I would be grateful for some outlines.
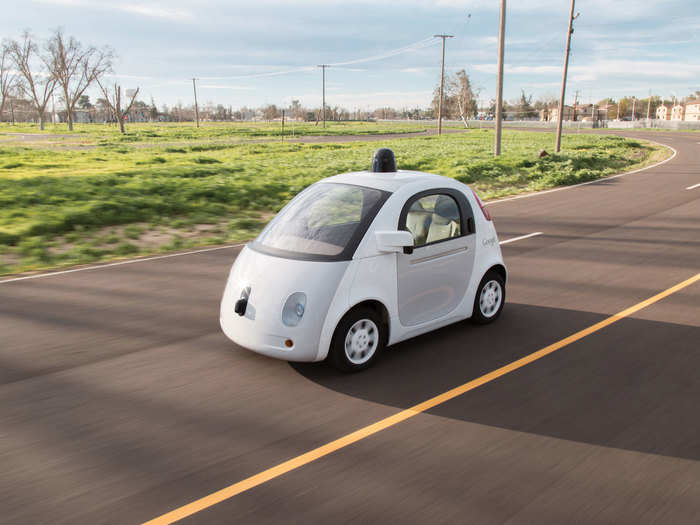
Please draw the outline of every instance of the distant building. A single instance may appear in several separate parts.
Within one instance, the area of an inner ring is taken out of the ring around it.
[[[666,104],[661,104],[663,105],[658,106],[656,110],[656,120],[671,120],[671,115],[672,111],[670,106]]]
[[[564,106],[563,113],[563,120],[568,121],[573,120],[574,111],[572,107],[567,105],[568,106]],[[549,109],[549,121],[557,121],[559,117],[559,106],[554,106]]]
[[[685,106],[681,104],[677,104],[673,106],[672,111],[671,120],[678,121],[676,120],[680,121],[684,120],[685,114]]]
[[[700,121],[700,100],[694,100],[686,103],[685,108],[685,112],[684,121]]]
[[[579,121],[587,121],[600,120],[599,110],[595,105],[591,104],[579,104],[575,106],[574,120]]]
[[[93,109],[88,109],[78,108],[73,113],[74,123],[91,123],[96,122],[96,111]]]
[[[151,111],[149,107],[145,106],[139,107],[133,107],[129,112],[127,117],[128,121],[133,123],[136,122],[147,122],[151,121]]]
[[[606,120],[610,119],[613,115],[617,115],[617,106],[613,104],[604,104],[597,106],[596,110],[600,120]]]
[[[506,109],[503,113],[503,120],[508,121],[523,120],[519,118],[519,112],[515,109]]]
[[[27,100],[14,96],[8,95],[5,101],[4,111],[0,115],[0,121],[11,122],[17,121],[30,122],[38,122],[38,115],[31,102]],[[47,122],[51,117],[48,110],[46,113]]]

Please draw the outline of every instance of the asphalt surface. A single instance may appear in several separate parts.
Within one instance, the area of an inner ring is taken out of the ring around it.
[[[5,523],[135,523],[149,520],[516,360],[700,273],[700,188],[686,189],[700,182],[700,139],[693,133],[629,133],[624,135],[646,137],[676,148],[676,158],[651,170],[582,186],[489,205],[502,240],[539,231],[543,234],[502,246],[510,274],[507,303],[501,319],[485,328],[462,322],[389,348],[375,367],[361,374],[340,375],[326,365],[292,365],[253,354],[226,340],[218,326],[218,303],[237,247],[0,284],[0,522]],[[524,367],[396,425],[190,516],[184,523],[699,523],[700,509],[700,283],[696,283],[644,309]]]

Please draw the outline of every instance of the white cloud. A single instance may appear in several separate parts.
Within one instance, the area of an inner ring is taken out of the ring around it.
[[[172,7],[172,3],[168,4],[149,2],[134,3],[124,2],[108,2],[88,0],[31,0],[35,3],[87,9],[118,11],[148,17],[177,21],[181,21],[193,19],[194,15],[190,10],[180,7]]]
[[[690,64],[686,62],[662,60],[656,61],[646,60],[642,61],[634,60],[598,60],[585,64],[570,65],[569,70],[569,78],[574,82],[588,82],[602,80],[612,77],[631,77],[682,79],[696,80],[700,75],[700,64]],[[520,65],[504,64],[505,74],[524,75],[561,75],[562,66],[536,65]],[[477,64],[470,66],[473,70],[489,74],[497,74],[497,66],[494,62],[485,64]]]
[[[243,91],[247,91],[254,90],[254,88],[250,86],[237,86],[227,85],[205,84],[198,84],[198,89],[207,89],[226,90]]]
[[[536,66],[528,66],[524,65],[520,66],[516,66],[511,64],[504,64],[504,74],[528,74],[537,75],[557,73],[561,71],[561,68],[557,66],[544,66],[540,65]],[[493,63],[489,64],[477,64],[470,66],[473,70],[489,74],[497,74],[497,64]]]
[[[688,80],[695,81],[700,75],[700,64],[690,64],[686,62],[650,61],[616,60],[595,61],[588,65],[576,65],[571,68],[571,81],[576,82],[593,82],[618,77],[649,79],[657,78],[661,79]]]
[[[432,96],[432,90],[422,90],[420,91],[381,91],[358,93],[333,93],[331,96],[327,95],[327,104],[330,106],[342,106],[350,110],[357,108],[372,108],[384,106],[390,106],[395,108],[408,107],[425,106]],[[320,93],[309,93],[296,97],[305,105],[312,107],[320,105]]]

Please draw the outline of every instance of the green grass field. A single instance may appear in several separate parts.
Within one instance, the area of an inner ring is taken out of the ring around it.
[[[75,145],[117,146],[123,144],[140,144],[149,145],[154,143],[203,141],[208,142],[226,142],[251,140],[274,140],[282,138],[282,130],[281,121],[271,122],[205,122],[198,128],[192,123],[139,123],[126,125],[127,133],[123,135],[119,134],[117,125],[89,124],[76,124],[74,132],[69,132],[66,124],[46,124],[45,129],[42,133],[38,124],[18,124],[13,126],[7,123],[0,123],[0,144],[14,142],[12,134],[27,133],[38,133],[44,136],[35,138],[34,144],[50,144],[57,147]],[[435,127],[435,123],[416,121],[380,122],[327,122],[325,127],[314,122],[293,122],[286,120],[283,136],[313,136],[328,135],[332,136],[394,134],[422,132]],[[445,127],[464,127],[460,124],[449,123]]]
[[[0,142],[0,274],[57,267],[143,254],[251,239],[280,206],[308,185],[320,179],[341,172],[366,169],[376,147],[391,147],[397,155],[399,168],[435,172],[471,184],[487,199],[591,180],[658,161],[667,155],[666,149],[639,141],[603,135],[564,135],[562,154],[538,158],[539,149],[552,149],[553,134],[504,130],[502,156],[495,160],[492,155],[493,133],[487,130],[428,137],[398,138],[380,142],[318,143],[309,144],[270,142],[265,143],[223,144],[216,141],[173,146],[166,143],[175,135],[186,132],[169,125],[164,145],[153,139],[145,145],[132,142],[115,143],[112,136],[102,145],[76,149]],[[201,133],[224,132],[225,126],[203,127]],[[99,135],[101,129],[86,134]]]

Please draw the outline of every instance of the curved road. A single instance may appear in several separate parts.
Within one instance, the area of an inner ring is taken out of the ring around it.
[[[0,504],[2,523],[136,523],[154,519],[210,494],[215,495],[186,509],[184,523],[660,523],[700,522],[700,281],[687,281],[700,273],[700,185],[700,135],[689,133],[629,133],[670,145],[679,152],[672,161],[642,172],[585,185],[489,204],[502,241],[542,232],[502,246],[510,272],[508,304],[499,322],[482,328],[463,322],[390,348],[375,367],[359,375],[340,375],[325,365],[289,365],[236,348],[218,330],[218,304],[230,265],[239,248],[226,248],[0,283]],[[409,412],[401,411],[478,378],[481,385]],[[489,373],[522,358],[527,360],[497,377]],[[292,458],[282,470],[250,478]],[[544,357],[532,354],[555,343],[555,351]],[[333,441],[365,427],[364,435]],[[610,316],[638,304],[621,318]],[[667,289],[667,295],[642,303]]]

